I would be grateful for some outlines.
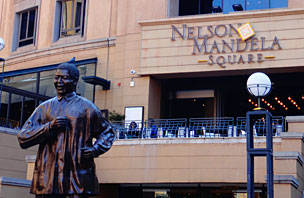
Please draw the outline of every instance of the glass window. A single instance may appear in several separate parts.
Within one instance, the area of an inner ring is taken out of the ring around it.
[[[5,85],[16,88],[36,93],[36,87],[37,73],[30,73],[32,74],[27,74],[18,76],[14,76],[5,78],[3,82],[4,84]]]
[[[55,70],[52,70],[48,71],[40,72],[40,79],[39,94],[51,97],[53,97],[57,95],[56,92],[54,85]]]
[[[246,10],[254,10],[265,9],[269,9],[270,7],[270,1],[268,0],[247,0],[246,3]]]
[[[18,47],[20,47],[31,44],[34,44],[35,37],[36,15],[37,9],[35,8],[24,12],[19,13],[20,17],[19,33],[18,42]]]
[[[60,36],[61,38],[70,36],[82,34],[82,26],[84,14],[84,0],[60,0],[62,1],[58,1],[59,5],[59,9],[61,9]]]
[[[0,119],[0,126],[6,126],[6,120],[8,108],[9,100],[9,93],[4,91],[3,90],[1,97],[1,104]]]
[[[179,16],[192,15],[200,14],[204,14],[211,13],[212,11],[212,0],[180,0],[179,3]]]
[[[178,9],[178,16],[181,16],[201,14],[214,13],[228,13],[236,11],[249,10],[255,10],[264,9],[277,8],[288,7],[288,0],[212,0],[179,0],[179,2],[171,0],[170,3],[170,16],[177,16],[171,13],[177,13],[177,12],[171,9]],[[237,4],[241,5],[242,9],[234,10],[233,5]]]
[[[76,90],[77,94],[78,94],[92,101],[93,101],[93,92],[94,86],[90,84],[84,82],[82,79],[83,76],[93,76],[95,73],[95,63],[93,64],[82,65],[78,66],[78,67],[80,75]],[[39,94],[51,97],[53,97],[57,95],[54,85],[55,70],[52,70],[48,71],[40,72],[40,79]]]
[[[95,86],[84,82],[82,79],[82,77],[87,76],[94,76],[95,72],[95,64],[88,64],[86,65],[82,65],[78,67],[80,74],[79,81],[77,85],[77,90],[76,88],[77,93],[86,98],[92,101],[93,101],[94,87]]]
[[[24,123],[32,113],[36,107],[42,102],[47,99],[39,96],[36,94],[45,95],[43,96],[53,97],[57,95],[54,85],[55,69],[51,69],[53,70],[37,72],[16,76],[7,77],[3,80],[3,84],[10,87],[17,88],[13,89],[7,88],[8,90],[3,91],[1,97],[0,126],[5,126],[11,128],[19,129]],[[87,64],[78,66],[80,74],[79,82],[77,83],[76,93],[92,101],[94,96],[94,87],[96,86],[84,82],[81,77],[88,76],[94,76],[95,74],[96,63]],[[37,77],[39,73],[40,75],[39,82],[37,82]],[[36,87],[39,83],[39,89]]]
[[[15,94],[12,94],[10,106],[9,116],[8,123],[8,128],[16,128],[16,129],[20,128],[20,120],[21,116],[22,104],[23,96]]]
[[[30,116],[35,109],[35,99],[27,97],[25,97],[25,99],[23,109],[23,115],[20,126],[24,126],[23,125],[25,122]]]
[[[234,12],[232,11],[234,11],[233,6],[233,5],[240,4],[242,7],[244,11],[245,9],[245,0],[224,0],[223,3],[224,13]]]
[[[271,1],[270,2],[270,7],[273,8],[281,8],[288,7],[288,0],[273,0]]]

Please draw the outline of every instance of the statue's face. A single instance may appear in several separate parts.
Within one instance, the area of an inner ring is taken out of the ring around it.
[[[54,80],[54,84],[58,95],[63,96],[65,95],[73,92],[77,83],[74,79],[72,79],[70,75],[68,70],[64,70],[58,69],[57,68]]]

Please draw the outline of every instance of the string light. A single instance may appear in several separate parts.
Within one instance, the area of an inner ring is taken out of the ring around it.
[[[290,97],[288,97],[288,99],[299,111],[301,109],[298,105],[296,101]],[[302,98],[303,100],[303,95]]]
[[[287,111],[288,110],[288,106],[287,108],[286,106],[281,100],[280,101],[278,97],[275,97],[275,99],[280,106]],[[291,97],[288,97],[288,100],[291,100]]]
[[[248,102],[252,104],[253,106],[257,107],[259,105],[250,99],[248,99]]]

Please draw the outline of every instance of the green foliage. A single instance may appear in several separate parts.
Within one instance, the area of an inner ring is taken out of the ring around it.
[[[112,111],[114,112],[109,112],[108,120],[111,121],[123,121],[125,119],[125,115],[119,113],[114,110]]]

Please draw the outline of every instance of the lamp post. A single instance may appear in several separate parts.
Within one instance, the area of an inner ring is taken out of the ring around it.
[[[272,124],[272,117],[271,113],[264,109],[260,107],[260,98],[268,95],[271,89],[271,82],[267,75],[260,72],[258,72],[253,74],[248,78],[247,85],[248,92],[252,95],[258,98],[258,107],[251,111],[247,112],[246,117],[246,130],[247,152],[247,198],[254,198],[254,157],[258,157],[265,156],[267,163],[267,198],[273,198],[273,159]],[[254,133],[255,123],[260,121],[263,116],[265,121],[266,137],[266,148],[254,148]]]
[[[0,62],[3,62],[2,69],[1,81],[0,82],[1,82],[0,91],[0,112],[1,114],[2,99],[2,93],[3,85],[4,73],[5,59],[0,57]],[[0,51],[5,47],[5,43],[3,39],[0,37]]]

